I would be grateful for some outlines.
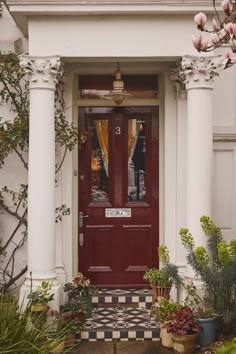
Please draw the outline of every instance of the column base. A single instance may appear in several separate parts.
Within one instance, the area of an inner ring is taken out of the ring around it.
[[[62,302],[62,284],[58,280],[54,278],[53,280],[51,279],[43,279],[39,281],[38,279],[35,280],[31,279],[29,284],[29,279],[26,279],[26,280],[23,284],[20,289],[19,296],[19,305],[22,307],[23,311],[29,301],[27,297],[30,293],[37,290],[41,283],[41,281],[49,281],[52,285],[52,286],[49,292],[50,294],[54,294],[54,300],[50,301],[48,305],[49,305],[50,309],[58,311],[60,310],[60,306]]]

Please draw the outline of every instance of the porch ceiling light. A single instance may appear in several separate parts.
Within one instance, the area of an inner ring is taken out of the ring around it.
[[[113,90],[108,94],[104,96],[105,98],[110,99],[114,99],[112,100],[116,103],[114,104],[120,105],[124,100],[133,95],[126,93],[126,91],[124,89],[124,82],[121,78],[121,72],[119,68],[119,63],[117,63],[117,69],[115,73],[115,79],[113,82]]]

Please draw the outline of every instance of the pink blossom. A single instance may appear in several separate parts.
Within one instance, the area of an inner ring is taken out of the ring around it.
[[[217,34],[215,33],[211,33],[209,39],[209,45],[214,46],[219,42],[219,38]]]
[[[205,14],[201,12],[197,14],[196,14],[194,18],[194,20],[196,24],[199,29],[203,29],[204,26],[207,20],[207,18]]]
[[[234,35],[236,32],[236,24],[231,22],[230,22],[226,24],[224,24],[224,31],[229,34],[232,35]]]
[[[231,54],[228,52],[226,52],[224,56],[224,62],[223,60],[224,68],[225,69],[229,66],[230,66],[232,62],[231,58]]]
[[[231,54],[229,52],[225,52],[225,55],[224,56],[226,60],[231,60]]]
[[[231,1],[232,0],[223,0],[221,4],[222,9],[228,14],[231,12],[232,12],[233,8]]]
[[[219,31],[220,28],[215,19],[213,19],[212,24],[214,32],[215,31]]]
[[[221,41],[225,36],[226,38],[227,34],[224,29],[221,29],[218,34]]]
[[[192,42],[194,46],[198,51],[202,50],[206,50],[208,46],[208,39],[203,39],[202,35],[200,32],[199,34],[193,35],[192,36]]]

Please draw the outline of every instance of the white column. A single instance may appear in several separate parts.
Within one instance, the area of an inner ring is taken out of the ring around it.
[[[213,147],[213,135],[212,131],[213,119],[212,95],[213,89],[213,78],[218,75],[222,67],[222,61],[221,57],[195,57],[185,56],[182,61],[182,66],[186,79],[185,81],[187,93],[187,186],[187,227],[194,237],[196,244],[206,246],[206,238],[201,228],[200,217],[204,215],[212,217],[212,169]]]
[[[57,280],[56,271],[55,251],[56,247],[55,240],[55,142],[54,99],[56,82],[56,78],[60,67],[60,61],[59,57],[43,57],[21,56],[21,65],[27,69],[30,80],[30,107],[29,142],[28,183],[28,270],[25,282],[21,290],[21,296],[25,297],[30,290],[31,283],[34,289],[44,280],[52,282],[53,286],[52,290],[55,294],[55,308],[59,307],[59,284]]]
[[[181,246],[181,242],[179,232],[182,227],[186,227],[186,179],[187,181],[186,172],[186,155],[187,145],[186,140],[187,102],[187,93],[185,87],[184,80],[185,82],[185,76],[182,71],[181,62],[177,62],[175,67],[171,68],[170,73],[170,78],[173,82],[175,90],[176,96],[176,159],[177,163],[176,182],[176,232],[177,238],[175,242],[175,254],[176,252],[175,262],[178,266],[180,272],[185,272],[186,266],[185,257],[184,259],[185,254]]]

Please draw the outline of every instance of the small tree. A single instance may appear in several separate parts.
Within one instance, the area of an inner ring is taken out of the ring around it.
[[[4,169],[6,160],[10,155],[14,154],[26,171],[28,170],[28,152],[29,130],[29,86],[25,70],[19,65],[19,61],[17,56],[13,54],[4,55],[0,53],[0,104],[10,108],[9,114],[13,115],[13,119],[0,116],[0,169]],[[27,238],[27,205],[28,187],[27,182],[20,184],[17,190],[13,189],[9,186],[5,185],[0,190],[0,210],[2,214],[7,214],[16,221],[11,224],[14,225],[8,237],[4,237],[4,241],[0,237],[0,290],[4,292],[8,290],[27,270],[27,265],[22,269],[16,272],[16,257],[18,252],[24,245]],[[63,83],[61,80],[57,85],[55,97],[55,135],[56,149],[61,149],[62,153],[62,159],[56,163],[55,172],[58,173],[61,168],[66,155],[67,151],[72,151],[78,144],[79,148],[86,140],[86,135],[83,131],[80,135],[76,128],[65,119],[65,104],[63,96]],[[70,209],[64,204],[57,207],[55,221],[57,222],[62,219],[62,215],[70,215]]]

